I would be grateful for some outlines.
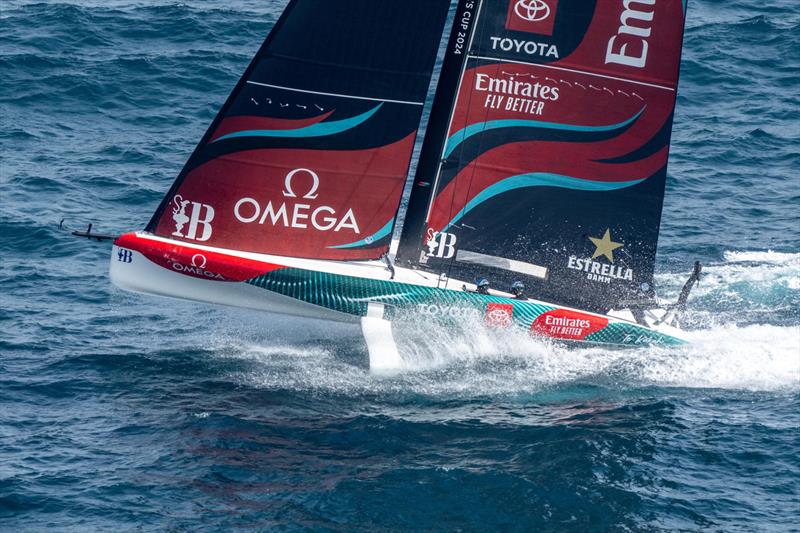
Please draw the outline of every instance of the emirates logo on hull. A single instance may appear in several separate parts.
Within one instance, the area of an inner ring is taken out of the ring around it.
[[[588,336],[605,328],[608,324],[608,319],[602,317],[565,309],[554,309],[538,316],[531,325],[531,333],[536,336],[541,336],[569,340],[585,340]]]

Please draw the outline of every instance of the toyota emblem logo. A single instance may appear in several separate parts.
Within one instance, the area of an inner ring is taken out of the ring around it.
[[[517,0],[514,9],[516,15],[522,19],[532,22],[538,22],[547,19],[550,15],[551,10],[549,5],[543,0]]]

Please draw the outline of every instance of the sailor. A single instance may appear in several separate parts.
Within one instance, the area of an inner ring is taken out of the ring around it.
[[[526,299],[524,295],[525,289],[525,284],[521,281],[517,280],[512,283],[511,288],[511,292],[516,299]]]
[[[476,281],[476,292],[480,294],[489,294],[489,289],[490,285],[489,281],[484,278],[478,278]]]

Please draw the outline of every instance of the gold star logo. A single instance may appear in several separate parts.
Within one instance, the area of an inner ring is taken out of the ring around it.
[[[623,243],[612,242],[610,234],[610,230],[606,229],[605,233],[602,238],[588,237],[597,248],[592,256],[592,260],[602,255],[603,255],[612,263],[614,262],[613,251],[618,248],[622,247]]]

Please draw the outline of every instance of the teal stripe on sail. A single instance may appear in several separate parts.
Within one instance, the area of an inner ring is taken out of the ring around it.
[[[620,182],[613,182],[593,181],[551,173],[527,173],[506,178],[486,188],[467,203],[441,231],[446,231],[470,211],[482,203],[497,195],[516,189],[540,186],[544,186],[596,192],[616,190],[633,186],[645,180],[642,179]]]
[[[507,119],[490,121],[472,124],[458,131],[448,138],[444,156],[447,157],[462,143],[469,138],[479,133],[500,128],[516,127],[539,128],[555,130],[582,132],[599,132],[610,131],[627,126],[636,120],[642,113],[646,106],[634,115],[625,121],[616,124],[597,126],[576,125],[564,124],[532,120]]]
[[[346,119],[335,121],[315,123],[301,128],[280,130],[246,130],[230,133],[215,139],[213,142],[234,138],[249,137],[299,138],[328,136],[343,132],[353,128],[365,122],[375,114],[381,107],[384,103],[380,103],[374,108],[362,114]]]
[[[355,248],[372,244],[390,234],[393,225],[394,219],[392,218],[380,229],[370,236],[364,238],[364,239],[350,243],[333,246],[328,246],[329,249],[344,249]]]

